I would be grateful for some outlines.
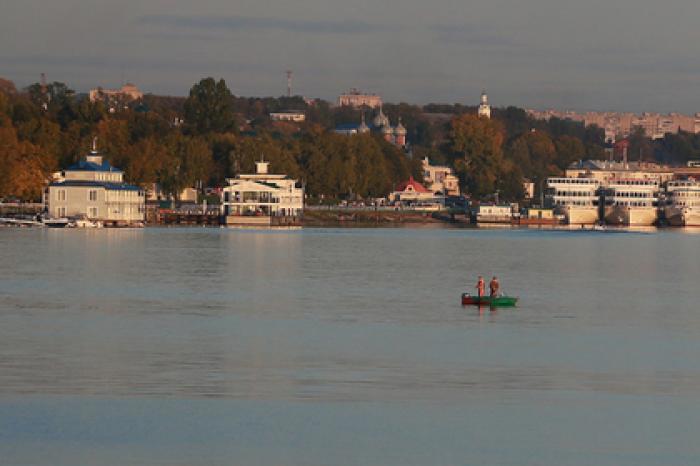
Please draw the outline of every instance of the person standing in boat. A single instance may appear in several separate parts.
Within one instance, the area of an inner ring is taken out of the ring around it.
[[[478,276],[478,281],[476,286],[478,297],[480,298],[485,295],[485,282],[482,276]]]
[[[500,288],[500,284],[496,276],[494,276],[490,282],[489,287],[490,285],[490,296],[493,297],[497,297]]]

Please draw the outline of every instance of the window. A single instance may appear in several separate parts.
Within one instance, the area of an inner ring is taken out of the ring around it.
[[[90,190],[88,193],[89,201],[97,201],[97,190]]]
[[[57,192],[57,199],[60,201],[65,201],[66,199],[66,190],[64,189],[59,189]]]
[[[66,215],[66,208],[64,207],[59,207],[57,213],[58,213],[58,217],[65,217]]]
[[[88,210],[88,217],[91,218],[97,218],[98,216],[98,208],[96,207],[90,207]]]

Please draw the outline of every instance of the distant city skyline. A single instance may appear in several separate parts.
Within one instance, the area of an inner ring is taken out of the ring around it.
[[[459,0],[382,0],[350,3],[337,0],[299,0],[294,2],[242,0],[233,5],[223,0],[204,0],[195,4],[182,0],[123,0],[119,2],[74,0],[8,0],[0,18],[0,75],[22,87],[37,81],[43,71],[49,80],[64,82],[81,93],[98,86],[112,89],[129,80],[148,93],[186,96],[190,87],[202,77],[224,78],[234,94],[248,96],[280,96],[286,94],[286,69],[294,69],[294,93],[335,102],[339,94],[353,87],[381,95],[385,102],[478,104],[480,92],[486,88],[495,107],[514,105],[526,108],[586,111],[673,112],[692,114],[700,110],[700,70],[694,49],[700,38],[694,19],[700,16],[700,4],[689,0],[661,3],[648,0],[524,0],[472,0],[467,4]]]

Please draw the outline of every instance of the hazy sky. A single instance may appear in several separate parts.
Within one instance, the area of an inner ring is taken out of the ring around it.
[[[294,91],[306,96],[332,99],[351,86],[381,94],[387,101],[476,103],[482,88],[488,91],[495,105],[606,110],[700,112],[700,0],[163,0],[0,0],[0,74],[22,85],[38,81],[41,72],[82,92],[98,85],[105,87],[119,86],[124,78],[147,92],[182,95],[203,76],[223,77],[236,95],[282,95],[285,91],[284,69],[294,69]]]

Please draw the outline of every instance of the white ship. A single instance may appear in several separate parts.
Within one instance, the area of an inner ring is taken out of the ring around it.
[[[564,215],[565,219],[568,224],[594,224],[598,222],[599,218],[599,209],[598,204],[599,198],[598,191],[601,181],[591,178],[553,177],[547,179],[547,187],[545,195],[546,199],[545,203],[554,210],[556,214]]]
[[[667,204],[664,208],[665,217],[668,223],[673,226],[700,226],[700,183],[694,180],[685,180],[669,181],[667,184]]]
[[[603,214],[606,223],[613,225],[638,226],[650,226],[655,224],[658,219],[658,198],[660,186],[658,179],[610,179],[602,190]]]

